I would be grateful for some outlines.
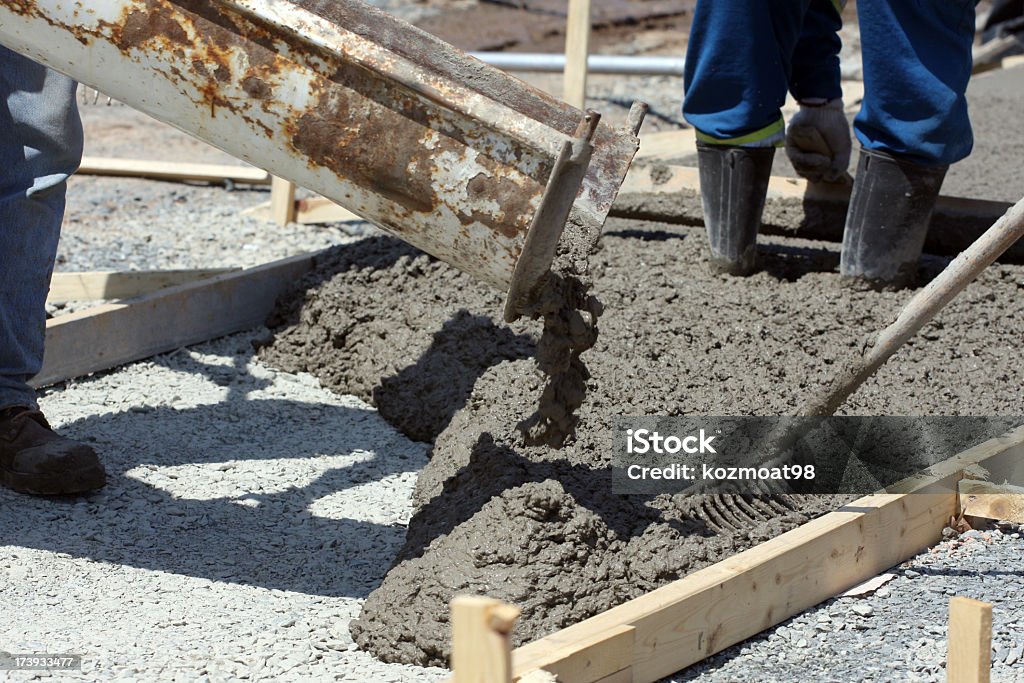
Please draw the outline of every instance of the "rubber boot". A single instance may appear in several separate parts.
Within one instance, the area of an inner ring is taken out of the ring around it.
[[[708,144],[697,141],[699,171],[704,219],[710,247],[712,269],[734,275],[750,275],[757,267],[756,239],[760,224],[775,151],[774,147],[753,148]]]
[[[865,284],[877,289],[904,287],[913,284],[931,216],[948,166],[923,166],[887,153],[862,149],[846,221],[840,261],[840,274],[856,283]]]

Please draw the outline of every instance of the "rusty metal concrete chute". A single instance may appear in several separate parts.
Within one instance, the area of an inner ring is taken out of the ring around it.
[[[630,130],[590,129],[587,154],[579,154],[579,135],[572,134],[583,113],[459,52],[399,20],[354,0],[326,3],[315,0],[91,0],[0,0],[0,43],[26,55],[249,162],[340,203],[398,237],[511,294],[505,313],[514,315],[542,281],[570,208],[591,227],[601,227],[638,146]],[[542,234],[531,239],[530,232],[543,224]]]

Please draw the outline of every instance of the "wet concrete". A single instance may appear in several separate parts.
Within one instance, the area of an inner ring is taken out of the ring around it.
[[[518,424],[534,412],[546,381],[531,356],[541,329],[537,321],[500,325],[501,296],[452,269],[385,237],[339,251],[282,311],[277,339],[263,354],[276,367],[313,372],[332,388],[362,395],[405,432],[425,441],[436,435],[432,460],[420,476],[414,498],[419,510],[411,522],[404,547],[385,581],[370,597],[352,630],[359,644],[387,661],[444,664],[448,641],[447,602],[455,593],[483,593],[515,602],[525,610],[515,635],[521,642],[573,623],[769,538],[837,505],[832,498],[790,498],[771,501],[668,496],[646,499],[611,495],[608,469],[612,419],[628,414],[787,414],[836,374],[899,310],[910,293],[850,291],[839,285],[836,245],[784,238],[764,238],[761,253],[764,270],[745,280],[713,275],[706,265],[702,230],[612,219],[591,264],[595,295],[605,304],[596,345],[582,356],[590,375],[575,434],[562,449],[526,445]],[[1024,267],[998,264],[970,287],[855,394],[840,414],[1024,414],[1024,370],[1016,347],[1024,331]],[[924,281],[945,264],[931,257],[921,267]]]
[[[851,291],[839,285],[837,244],[782,236],[760,237],[761,272],[741,280],[711,273],[706,263],[702,228],[612,218],[590,263],[591,292],[604,306],[584,319],[601,327],[593,348],[576,357],[575,380],[587,388],[564,448],[528,444],[522,427],[537,423],[538,404],[549,381],[535,360],[543,326],[537,321],[501,324],[502,295],[390,238],[374,238],[334,252],[278,311],[276,337],[262,355],[277,368],[310,371],[332,388],[364,397],[405,434],[434,444],[431,462],[420,474],[414,497],[418,509],[389,575],[367,601],[352,630],[358,644],[384,660],[445,665],[449,640],[448,601],[457,593],[480,593],[514,602],[524,610],[514,636],[521,643],[586,618],[774,536],[840,504],[837,497],[625,497],[610,494],[611,422],[620,415],[788,415],[828,382],[894,318],[912,292]],[[986,272],[852,396],[838,413],[869,415],[1024,415],[1024,371],[1018,349],[1024,330],[1024,267],[998,264]],[[946,193],[1014,201],[1021,176],[989,168],[983,155],[997,143],[985,127],[976,158],[951,172]],[[1019,120],[988,110],[975,115],[976,125],[1017,125]],[[926,255],[919,272],[922,283],[935,275],[947,260]],[[788,226],[805,207],[780,206],[773,222]],[[988,96],[1005,101],[1011,112],[1016,98],[1001,79]],[[994,182],[971,184],[991,172],[1001,173]]]

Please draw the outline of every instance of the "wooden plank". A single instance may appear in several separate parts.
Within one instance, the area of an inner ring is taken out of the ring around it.
[[[610,677],[621,676],[622,671],[631,668],[634,658],[633,653],[635,630],[632,626],[623,625],[590,635],[582,640],[563,641],[563,647],[544,670],[556,675],[559,681],[572,681],[583,680],[602,681]],[[530,672],[531,661],[524,659],[520,648],[513,657],[513,671],[515,676],[521,676]],[[558,642],[558,636],[554,633],[552,643]]]
[[[132,159],[121,159],[85,156],[77,172],[81,174],[126,177],[139,177],[166,180],[181,180],[242,183],[258,185],[271,184],[270,176],[266,171],[250,166],[219,164],[189,163]]]
[[[963,514],[995,520],[1004,520],[1024,524],[1024,487],[1008,484],[995,484],[991,482],[968,479],[964,479],[957,483]]]
[[[699,171],[696,167],[656,164],[652,165],[634,165],[630,170],[620,190],[620,195],[637,194],[659,195],[686,192],[700,193]],[[767,200],[807,200],[824,203],[836,203],[849,204],[850,188],[841,184],[809,183],[805,178],[772,176],[769,181]],[[946,213],[968,216],[980,216],[998,218],[1014,204],[1007,202],[975,199],[942,195],[937,200],[936,209]]]
[[[328,199],[321,197],[306,198],[296,201],[296,213],[294,221],[303,224],[319,224],[352,221],[365,221],[363,218]],[[242,214],[265,220],[272,220],[271,202],[265,202],[245,210]]]
[[[324,197],[313,197],[297,201],[297,222],[304,224],[316,224],[351,221],[365,221],[360,216]]]
[[[1007,469],[1024,457],[1024,426],[962,453],[907,482],[913,493],[877,494],[864,497],[774,539],[622,605],[518,649],[512,654],[518,670],[547,669],[573,654],[572,643],[580,643],[581,648],[626,625],[635,628],[633,675],[634,683],[649,683],[678,671],[782,621],[865,580],[927,548],[940,539],[942,529],[957,511],[957,483],[964,467],[981,463],[992,472]],[[564,683],[594,683],[595,679],[582,677]]]
[[[103,271],[81,272],[53,272],[47,297],[47,302],[88,301],[132,298],[172,286],[209,278],[221,274],[238,270],[233,268],[207,269],[146,271]]]
[[[295,185],[289,181],[275,176],[272,180],[271,187],[271,219],[281,226],[285,226],[295,220],[296,213],[295,198]]]
[[[451,661],[454,683],[512,683],[512,672],[510,657],[510,634],[520,612],[518,608],[495,599],[479,596],[457,596],[451,601],[450,614],[452,629],[452,650]]]
[[[634,683],[633,673],[632,668],[628,668],[610,675],[595,682],[596,683]]]
[[[948,683],[989,683],[991,664],[992,604],[956,595],[950,600],[947,662],[946,667],[947,679]]]
[[[563,100],[580,109],[585,109],[587,77],[587,58],[589,54],[589,43],[591,27],[591,0],[569,0],[566,24],[566,34],[565,49],[566,61],[563,76]]]
[[[842,185],[809,183],[805,179],[773,176],[770,180],[763,217],[762,233],[841,242],[850,189]],[[690,167],[654,163],[632,165],[609,215],[692,225],[703,225],[698,169]],[[955,255],[964,250],[1012,206],[1009,202],[982,200],[942,195],[938,198],[925,245],[925,252],[941,255]],[[1012,247],[999,259],[1003,262],[1024,263],[1024,239]]]
[[[312,268],[315,254],[304,254],[260,266],[162,290],[126,303],[101,305],[88,310],[51,319],[47,322],[45,356],[42,370],[30,383],[37,387],[72,378],[261,325],[274,307],[277,297]]]
[[[693,129],[682,129],[643,134],[639,137],[640,147],[635,157],[636,161],[661,161],[677,159],[696,154],[696,138]]]

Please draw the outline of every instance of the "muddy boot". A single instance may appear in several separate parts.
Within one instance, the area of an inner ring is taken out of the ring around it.
[[[840,273],[853,283],[867,285],[877,289],[906,287],[913,284],[931,216],[947,167],[926,167],[883,152],[862,149],[846,222],[841,254]]]
[[[735,275],[749,275],[757,268],[756,238],[760,225],[775,149],[774,147],[752,148],[708,144],[698,141],[697,145],[699,170],[704,218],[710,247],[712,268],[719,272]]]
[[[0,483],[18,492],[41,495],[77,494],[100,488],[105,484],[105,471],[96,454],[90,447],[54,433],[39,410],[19,406],[0,410]]]

